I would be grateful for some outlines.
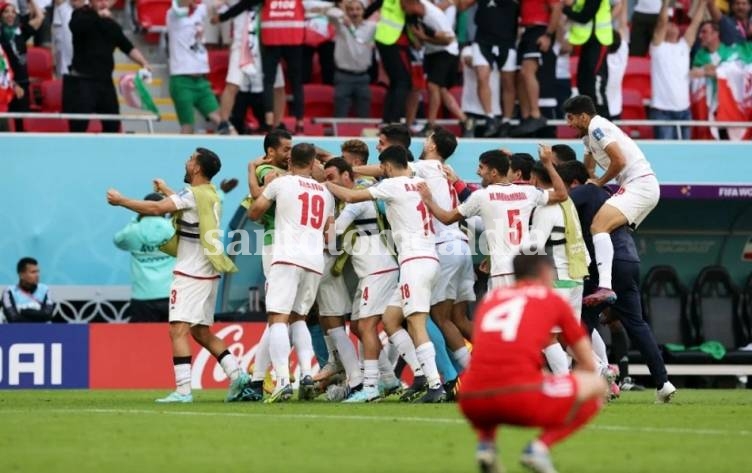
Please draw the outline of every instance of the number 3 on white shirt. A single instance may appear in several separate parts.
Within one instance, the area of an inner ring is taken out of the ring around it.
[[[481,326],[481,330],[485,332],[499,332],[502,340],[508,342],[513,342],[516,338],[523,312],[527,302],[527,298],[523,296],[519,296],[508,300],[492,308],[484,317]]]

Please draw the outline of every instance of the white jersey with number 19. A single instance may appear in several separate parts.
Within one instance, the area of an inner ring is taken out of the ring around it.
[[[310,178],[292,175],[286,175],[275,179],[263,190],[263,197],[276,202],[274,240],[274,252],[272,264],[290,264],[321,274],[324,268],[324,242],[323,233],[327,220],[334,215],[334,199],[330,192],[321,184]]]

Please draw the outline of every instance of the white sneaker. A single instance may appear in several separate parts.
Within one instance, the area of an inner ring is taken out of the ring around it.
[[[667,403],[671,402],[677,391],[674,385],[668,381],[658,390],[656,390],[656,403]]]
[[[557,473],[550,456],[548,449],[544,449],[537,446],[532,441],[523,451],[520,461],[521,465],[534,472],[539,473]]]

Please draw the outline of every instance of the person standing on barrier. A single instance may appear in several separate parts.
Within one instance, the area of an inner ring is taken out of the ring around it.
[[[17,262],[18,283],[6,288],[2,295],[2,310],[7,322],[12,323],[19,322],[23,323],[48,322],[53,318],[54,304],[50,296],[48,287],[40,282],[40,273],[37,260],[30,257],[24,257]]]
[[[73,39],[73,57],[68,74],[63,77],[63,93],[62,108],[64,113],[89,114],[112,114],[116,115],[120,113],[118,98],[112,78],[114,67],[113,51],[116,47],[145,69],[149,70],[150,66],[147,60],[125,35],[120,25],[113,19],[108,0],[91,0],[90,5],[79,8],[73,12],[69,25]],[[89,120],[69,120],[69,128],[71,132],[86,132]],[[120,122],[108,120],[102,122],[103,133],[117,133],[120,129]]]

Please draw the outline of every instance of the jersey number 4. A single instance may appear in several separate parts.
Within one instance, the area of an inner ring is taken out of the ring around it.
[[[309,225],[315,229],[320,229],[324,221],[324,198],[320,195],[316,194],[312,195],[306,192],[299,195],[298,198],[302,204],[302,208],[300,224],[305,227]]]
[[[484,316],[481,325],[482,332],[499,332],[502,340],[508,342],[512,342],[516,339],[518,330],[527,301],[527,297],[519,296],[510,299],[490,309]]]

